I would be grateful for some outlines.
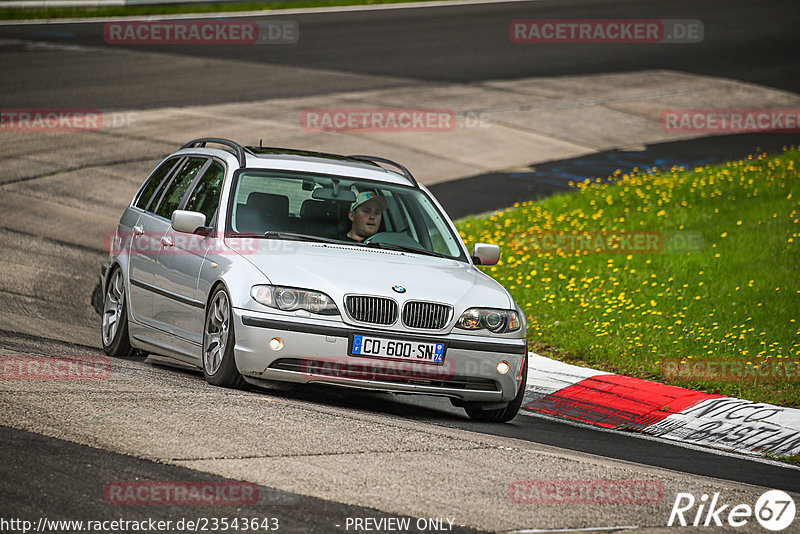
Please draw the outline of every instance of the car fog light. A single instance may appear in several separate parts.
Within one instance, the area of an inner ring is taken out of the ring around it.
[[[502,374],[506,374],[509,370],[509,365],[507,362],[503,361],[497,365],[497,369],[498,373]]]
[[[281,350],[283,348],[284,344],[283,340],[281,338],[275,337],[276,338],[272,338],[269,342],[269,345],[272,350],[277,351]]]

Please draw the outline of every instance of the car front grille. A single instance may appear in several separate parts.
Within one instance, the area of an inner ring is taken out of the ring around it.
[[[452,306],[427,302],[413,301],[409,301],[404,306],[402,316],[403,324],[409,328],[424,329],[441,329],[445,327],[449,321],[452,310]]]
[[[368,296],[347,296],[346,301],[347,311],[354,320],[365,323],[384,325],[388,325],[392,324],[396,321],[398,314],[398,306],[396,302],[388,298]]]
[[[498,383],[492,379],[457,375],[449,375],[444,371],[433,369],[429,372],[414,371],[414,372],[369,360],[360,361],[334,362],[309,359],[283,358],[275,361],[270,365],[271,369],[288,371],[321,377],[329,377],[390,383],[475,391],[501,391]]]

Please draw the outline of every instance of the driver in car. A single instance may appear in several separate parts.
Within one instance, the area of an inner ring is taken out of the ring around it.
[[[382,214],[388,207],[388,203],[384,197],[374,192],[362,192],[357,196],[355,201],[351,205],[348,217],[352,223],[351,229],[346,235],[345,240],[360,242],[378,233],[382,218]]]

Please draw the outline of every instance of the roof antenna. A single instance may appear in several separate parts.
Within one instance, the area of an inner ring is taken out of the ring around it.
[[[259,148],[263,148],[263,139],[260,139],[259,144]]]

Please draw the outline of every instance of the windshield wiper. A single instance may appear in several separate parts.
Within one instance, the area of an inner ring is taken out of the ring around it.
[[[336,239],[288,232],[279,232],[272,230],[268,230],[262,236],[269,238],[303,241],[328,243],[335,244],[343,244],[372,247],[420,254],[449,259],[453,259],[452,257],[432,251],[404,245],[393,244],[371,241],[366,243],[362,243],[346,241]]]
[[[382,248],[399,251],[415,253],[450,259],[454,259],[452,257],[432,251],[409,246],[371,241],[363,244],[365,246],[372,246],[378,248]]]
[[[318,242],[339,244],[343,243],[343,241],[335,239],[309,235],[286,232],[280,232],[269,230],[262,235],[267,238],[271,238],[293,240],[301,241]]]

